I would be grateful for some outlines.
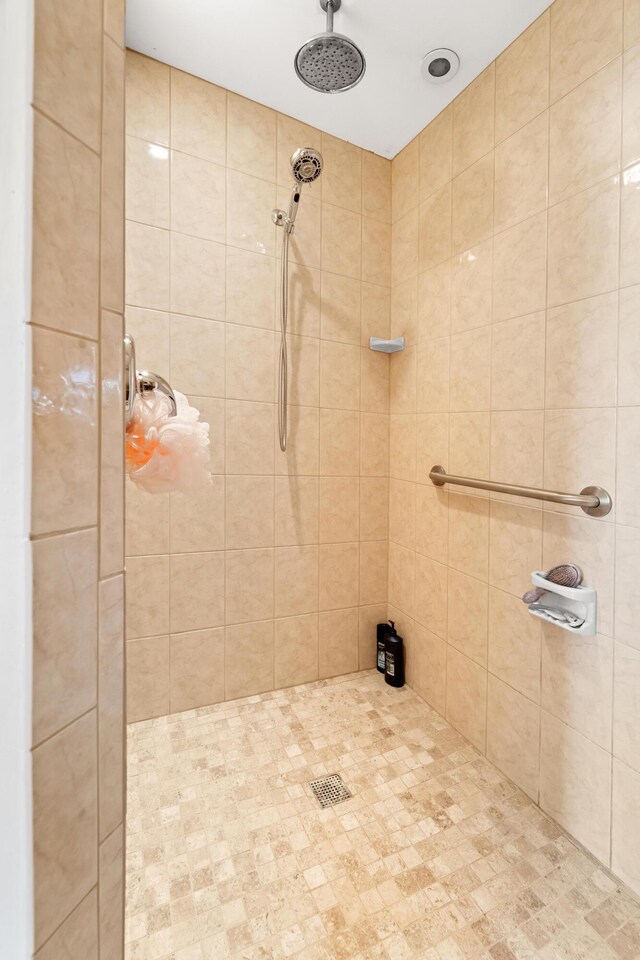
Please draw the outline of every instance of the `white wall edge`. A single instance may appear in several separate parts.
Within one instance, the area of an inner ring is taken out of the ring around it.
[[[28,322],[30,314],[33,126],[31,102],[33,83],[33,0],[0,0],[0,211],[0,387],[5,407],[0,422],[0,875],[0,953],[15,960],[27,960],[33,953],[32,813],[31,766],[31,673],[32,651],[31,603],[31,567],[29,535],[31,450],[30,437],[30,342]]]

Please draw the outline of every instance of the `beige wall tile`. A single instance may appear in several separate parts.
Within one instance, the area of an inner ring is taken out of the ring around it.
[[[640,96],[638,92],[640,85],[640,48],[636,45],[625,54],[623,73],[623,118],[622,141],[622,166],[624,167],[640,161]]]
[[[595,481],[585,478],[598,476],[596,483],[611,491],[615,485],[615,448],[616,414],[615,409],[600,409],[583,410],[546,410],[545,419],[544,483],[549,489],[570,490],[581,490]],[[557,505],[558,512],[569,512],[569,508]],[[570,448],[573,455],[567,455]]]
[[[375,478],[361,477],[360,482],[360,541],[384,539],[388,536],[389,482],[387,478]]]
[[[416,374],[417,355],[419,350],[414,346],[410,346],[393,357],[390,364],[390,413],[416,413],[416,393],[417,389]]]
[[[449,335],[450,329],[451,268],[449,263],[445,262],[430,270],[420,273],[418,280],[417,311],[417,326],[418,342],[422,343],[435,338]]]
[[[286,687],[318,679],[318,613],[275,620],[275,688]]]
[[[598,181],[617,173],[620,167],[622,92],[622,64],[620,57],[581,84],[565,97],[552,106],[550,112],[550,141],[549,200],[554,204]]]
[[[33,545],[33,581],[34,585],[33,624],[33,740],[37,744],[97,704],[96,678],[97,558],[97,532],[93,529],[36,541]]]
[[[420,150],[419,179],[419,200],[423,200],[441,188],[446,183],[452,179],[453,159],[453,137],[452,133],[453,119],[453,106],[449,105],[422,131],[419,138]]]
[[[124,889],[125,885],[124,868],[125,845],[124,826],[120,825],[101,845],[99,851],[99,927],[100,949],[102,956],[119,958],[122,954],[122,932],[124,925]]]
[[[357,476],[359,469],[359,413],[352,411],[320,409],[320,471],[322,475],[331,476]]]
[[[415,599],[414,616],[418,623],[425,627],[432,633],[443,639],[447,637],[447,567],[428,558],[418,554],[415,559]]]
[[[558,408],[615,406],[618,358],[617,345],[618,294],[616,292],[549,310],[547,315],[546,338],[546,404]]]
[[[296,221],[295,233],[290,238],[290,260],[292,264],[301,264],[313,268],[333,269],[332,265],[327,266],[322,263],[322,247],[321,243],[322,225],[322,206],[319,200],[308,194],[305,198],[305,202],[300,207]],[[280,206],[287,209],[290,201],[290,187],[286,191],[278,190],[277,199]],[[352,216],[346,238],[351,242],[355,233],[355,221],[360,225],[360,218]],[[357,259],[354,252],[352,259],[359,269],[360,265],[360,251],[358,250]],[[338,210],[332,208],[334,221],[338,219],[341,215]],[[346,271],[336,270],[337,273],[347,273]],[[334,238],[339,243],[341,238]]]
[[[451,333],[457,333],[491,323],[492,317],[493,247],[492,238],[453,258],[451,265]]]
[[[451,336],[450,397],[450,406],[452,411],[477,411],[488,410],[490,406],[491,342],[491,327],[484,327]]]
[[[275,546],[299,545],[318,542],[319,508],[319,480],[315,477],[304,477],[289,476],[275,478]],[[357,522],[358,504],[356,495],[355,506],[355,516]]]
[[[495,410],[515,410],[540,409],[544,403],[545,351],[545,314],[542,312],[496,324],[492,328],[491,408]]]
[[[390,392],[390,363],[387,357],[364,347],[360,354],[360,410],[370,412],[387,414],[389,410]]]
[[[100,787],[99,794],[99,837],[104,840],[122,821],[124,810],[124,746],[122,734],[124,719],[124,577],[121,575],[99,583],[98,658],[98,770]]]
[[[124,295],[124,201],[125,160],[123,112],[125,73],[125,53],[122,47],[122,36],[118,44],[105,37],[103,53],[102,139],[101,148],[101,202],[100,301],[102,306],[121,313],[123,309]],[[105,6],[105,24],[107,15]]]
[[[173,149],[223,165],[226,161],[226,90],[184,72],[171,68],[171,144]]]
[[[456,413],[451,415],[450,419],[448,468],[451,472],[463,476],[485,478],[489,476],[490,468],[490,413]],[[473,496],[485,496],[483,491],[473,490]],[[429,464],[429,471],[433,464]],[[470,493],[472,488],[467,488]]]
[[[362,306],[361,325],[361,345],[368,347],[371,336],[379,336],[385,338],[389,336],[390,326],[390,292],[387,288],[368,283],[361,283],[361,302]]]
[[[474,79],[453,102],[453,174],[454,177],[494,148],[495,64],[493,63]]]
[[[391,326],[394,336],[404,336],[407,345],[412,346],[417,343],[417,312],[418,290],[418,276],[413,276],[392,288],[391,295]]]
[[[102,49],[102,19],[101,0],[84,3],[75,0],[61,9],[53,0],[44,0],[35,11],[34,86],[34,104],[74,136],[97,152],[100,147],[100,121],[102,80],[101,71]],[[86,262],[95,265],[96,257]],[[35,156],[40,156],[36,145]]]
[[[254,474],[267,475],[273,471],[274,461],[274,405],[270,404],[228,400],[226,404],[226,469],[229,474]]]
[[[194,316],[222,320],[225,315],[225,247],[221,244],[172,232],[171,237],[171,283],[170,306],[172,312]]]
[[[391,539],[411,549],[415,549],[415,483],[391,478],[389,485],[389,535]]]
[[[227,699],[249,696],[272,689],[274,681],[274,620],[265,620],[260,622],[240,624],[226,627],[225,683]]]
[[[612,870],[636,892],[640,889],[640,872],[638,868],[640,861],[640,841],[637,824],[637,811],[640,800],[640,775],[614,759],[613,766],[612,850]]]
[[[253,175],[272,181],[276,181],[276,112],[255,102],[229,92],[227,96],[227,156],[226,161],[229,168]]]
[[[147,636],[155,636],[169,632],[169,607],[170,561],[169,556],[146,556],[144,557],[130,557],[127,561],[126,573],[127,578],[126,636],[130,639]]]
[[[624,43],[625,49],[640,40],[640,7],[637,0],[624,0]]]
[[[622,44],[622,0],[559,0],[551,11],[550,53],[551,57],[551,100],[554,101],[568,92],[621,52]]]
[[[490,511],[489,556],[489,581],[491,585],[518,597],[528,589],[530,572],[541,568],[542,556],[542,512],[538,509],[516,506],[511,501],[503,503],[492,499]]]
[[[176,493],[170,495],[170,543],[172,552],[202,552],[225,549],[225,477],[212,476],[212,482],[201,491],[188,494]]]
[[[490,587],[489,596],[488,665],[490,673],[538,704],[540,699],[541,623],[528,613],[520,598]]]
[[[419,414],[417,418],[417,476],[426,482],[427,475],[433,466],[447,460],[449,441],[449,414],[438,413],[423,415]]]
[[[96,524],[98,515],[97,461],[98,457],[96,344],[41,329],[34,329],[32,336],[32,370],[33,382],[32,405],[32,534]]]
[[[415,587],[415,553],[391,540],[389,544],[389,571],[388,590],[389,602],[395,606],[409,617],[413,617],[414,611]]]
[[[392,284],[396,285],[418,274],[418,246],[419,226],[418,211],[416,208],[395,222],[392,228]]]
[[[484,751],[486,740],[486,719],[487,675],[486,670],[450,646],[447,649],[446,682],[446,719],[456,727],[477,749]]]
[[[321,276],[321,297],[320,334],[323,339],[355,344],[360,344],[361,312],[361,283],[356,279],[325,272]],[[318,330],[309,332],[310,335],[318,335]]]
[[[537,117],[497,147],[495,153],[495,230],[503,230],[546,209],[548,190],[549,138],[548,126],[549,122],[546,111]]]
[[[170,341],[171,359],[169,368],[171,381],[175,389],[190,395],[221,397],[225,397],[225,324],[211,320],[173,314],[170,321]]]
[[[321,266],[324,270],[344,276],[360,279],[361,275],[362,232],[360,215],[323,203],[321,219]]]
[[[93,152],[46,118],[35,113],[34,129],[32,322],[88,337],[98,338],[98,326],[100,215],[100,161]],[[83,262],[83,269],[78,269],[79,260]]]
[[[100,546],[100,573],[102,577],[122,571],[124,564],[124,516],[123,455],[124,441],[123,418],[123,371],[122,352],[123,320],[121,316],[103,311],[101,317],[101,442],[100,523],[101,527]]]
[[[351,672],[358,668],[358,607],[321,612],[319,616],[319,677],[323,678]]]
[[[490,479],[500,482],[539,487],[542,483],[543,461],[543,413],[540,411],[508,412],[491,413],[491,434]]]
[[[126,676],[127,722],[131,723],[143,719],[165,715],[170,712],[170,636],[159,636],[128,641],[126,645]]]
[[[322,340],[320,347],[320,406],[327,408],[336,408],[344,410],[358,410],[360,401],[360,347],[350,344],[344,344]]]
[[[127,49],[126,58],[126,106],[125,113],[127,134],[163,145],[169,145],[170,89],[170,69],[167,65],[143,56]]]
[[[288,617],[318,611],[318,545],[305,545],[307,546],[277,547],[275,553],[275,617]]]
[[[547,291],[547,213],[541,213],[497,235],[494,240],[493,320],[500,321],[544,310]]]
[[[270,218],[262,216],[262,211],[273,209],[276,199],[275,185],[247,174],[228,169],[227,174],[227,224],[226,241],[228,245],[245,249],[251,252],[269,256],[275,256],[275,227]]]
[[[359,535],[359,481],[357,477],[336,478],[322,477],[319,482],[319,528],[319,542],[324,543],[333,543],[357,540]]]
[[[273,331],[246,326],[229,324],[226,327],[226,397],[233,399],[274,402],[274,380],[275,340]]]
[[[439,713],[444,716],[445,710],[446,686],[446,643],[441,639],[419,624],[415,624],[415,660],[413,683],[415,690]]]
[[[448,556],[448,520],[449,494],[444,490],[420,483],[416,491],[416,548],[417,552],[446,565]]]
[[[170,227],[171,181],[171,167],[170,152],[167,147],[134,137],[129,135],[126,139],[126,155],[125,214],[127,219],[166,229]]]
[[[538,706],[497,678],[489,675],[488,682],[487,727],[487,757],[509,776],[535,802],[538,797],[539,751],[540,731],[540,711]]]
[[[362,217],[362,277],[364,281],[385,285],[391,282],[391,226],[376,220]]]
[[[640,410],[636,408],[621,408],[618,412],[617,489],[617,518],[618,522],[635,526],[640,526],[640,506],[636,497],[637,485],[637,469],[634,464],[638,447],[638,438],[640,434]]]
[[[489,237],[492,233],[494,201],[494,161],[493,154],[489,154],[478,161],[453,180],[452,225],[452,253],[458,253]]]
[[[613,289],[617,286],[619,185],[618,177],[612,177],[551,208],[549,212],[549,250],[548,301],[549,306],[593,296]]]
[[[287,451],[283,453],[279,448],[277,434],[277,416],[273,419],[276,431],[276,454],[275,469],[276,475],[288,474],[295,475],[303,474],[308,475],[317,475],[319,471],[319,409],[311,407],[289,406],[288,413],[288,433],[289,439]]]
[[[169,371],[170,357],[170,314],[154,310],[150,310],[127,305],[125,313],[125,332],[133,336],[136,346],[137,360],[145,367],[154,371]]]
[[[357,213],[361,213],[362,176],[361,149],[355,145],[322,132],[322,152],[324,164],[322,179],[322,200]]]
[[[125,267],[125,301],[128,305],[139,306],[156,310],[168,310],[170,306],[170,235],[168,231],[127,220],[126,226]]]
[[[274,550],[270,549],[258,549],[231,551],[226,552],[226,622],[231,624],[255,620],[264,620],[273,617],[274,605]]]
[[[171,156],[171,194],[170,198],[171,220],[171,229],[176,231],[221,243],[225,243],[226,189],[226,175],[224,167],[207,161],[180,153],[174,150]]]
[[[637,630],[636,607],[637,588],[636,583],[636,572],[640,558],[640,529],[633,527],[627,527],[619,524],[616,528],[615,561],[615,638],[635,648],[640,650],[640,635]]]
[[[417,418],[415,414],[392,414],[389,419],[389,437],[386,469],[381,474],[389,473],[394,479],[416,481],[416,426]],[[369,425],[366,421],[362,421],[360,433],[364,434]]]
[[[358,601],[359,569],[359,545],[355,543],[340,543],[336,544],[321,544],[319,548],[319,610],[327,610],[356,605]]]
[[[385,414],[360,413],[360,476],[387,476],[389,472],[389,441],[390,437],[389,416]]]
[[[489,501],[485,498],[468,497],[453,493],[449,499],[449,565],[455,569],[481,580],[487,580],[489,568]]]
[[[613,657],[613,640],[600,635],[593,637],[574,637],[543,623],[541,702],[543,709],[569,725],[605,749],[610,750],[612,718]]]
[[[542,710],[540,757],[540,804],[548,812],[580,842],[584,844],[604,862],[609,859],[611,768],[610,754],[563,723]]]
[[[191,631],[220,625],[224,622],[225,604],[223,589],[224,567],[224,555],[220,552],[205,553],[171,554],[170,608],[170,633]],[[227,570],[226,576],[227,596],[230,600],[235,584],[232,571]]]
[[[169,523],[169,494],[152,495],[132,482],[126,481],[126,501],[125,516],[126,520],[125,541],[125,553],[127,557],[158,554],[168,554],[170,550]]]
[[[426,412],[431,413],[448,411],[450,403],[450,368],[451,338],[445,337],[419,345],[417,353],[417,408],[421,413]],[[391,368],[392,378],[397,366],[397,362],[394,357]]]
[[[238,249],[229,247],[226,252],[226,322],[270,329],[274,329],[276,304],[276,263],[273,259]],[[296,300],[300,295],[299,287],[304,278],[298,274],[294,283],[292,271],[292,280],[293,288],[291,292],[292,314]],[[298,325],[291,324],[293,329],[298,333]],[[304,298],[308,302],[306,288]],[[299,317],[299,311],[295,310],[295,314]]]
[[[376,666],[377,648],[377,639],[376,624],[385,622],[387,618],[387,603],[374,605],[359,606],[359,670],[370,669]]]
[[[34,936],[36,949],[50,936],[97,881],[97,849],[98,833],[97,814],[96,713],[92,710],[36,749],[33,755],[34,912]]]
[[[419,141],[416,137],[402,150],[394,158],[391,164],[392,178],[392,221],[396,221],[415,208],[418,204],[418,182],[420,155],[420,146]]]
[[[622,286],[640,283],[640,268],[638,264],[637,252],[640,235],[640,163],[624,171],[622,183],[621,226],[620,246],[621,250],[620,273],[620,282]]]
[[[615,641],[614,649],[613,726],[613,755],[636,771],[640,771],[640,735],[637,722],[640,709],[640,650]]]
[[[488,583],[473,578],[449,567],[448,582],[448,630],[447,637],[450,645],[486,668],[487,660],[488,592]]]
[[[225,545],[228,550],[274,546],[274,479],[271,475],[267,477],[245,476],[226,476],[226,498]]]
[[[529,27],[496,59],[496,143],[500,142],[520,128],[548,107],[549,99],[549,12],[545,12]]]
[[[640,287],[634,287],[620,291],[619,340],[618,373],[618,403],[622,405],[634,405],[640,389],[640,337],[638,337],[636,320],[640,306]]]
[[[370,152],[362,150],[362,216],[370,217],[389,224],[391,218],[391,162]]]
[[[37,960],[98,960],[98,915],[97,890],[88,894],[65,920],[54,934],[43,946],[36,955]]]
[[[319,402],[320,378],[320,343],[317,339],[309,337],[288,337],[289,372],[289,402],[294,404],[311,405],[316,406]]]
[[[360,543],[359,571],[360,575],[359,584],[359,604],[377,604],[386,602],[387,598],[388,564],[388,542],[383,540]]]
[[[432,194],[420,204],[419,213],[419,249],[418,270],[421,272],[429,269],[448,259],[451,254],[452,206],[452,190],[450,184],[446,184],[438,191]],[[399,265],[395,275],[404,273],[407,268]]]

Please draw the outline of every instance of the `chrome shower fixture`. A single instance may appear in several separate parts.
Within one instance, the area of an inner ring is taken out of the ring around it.
[[[281,341],[279,359],[278,396],[278,420],[280,449],[284,452],[287,448],[288,367],[287,334],[289,299],[289,280],[288,276],[289,256],[289,240],[294,228],[300,200],[302,185],[310,185],[320,177],[323,166],[322,155],[315,149],[308,147],[297,149],[290,158],[290,169],[294,182],[288,212],[277,208],[272,211],[272,220],[276,225],[284,228],[281,259],[280,312]]]
[[[346,36],[333,32],[333,14],[340,9],[342,0],[320,0],[320,5],[326,13],[326,31],[313,37],[300,48],[294,59],[294,65],[297,75],[308,87],[323,93],[337,93],[346,91],[357,85],[365,74],[366,62],[363,54],[356,44]]]

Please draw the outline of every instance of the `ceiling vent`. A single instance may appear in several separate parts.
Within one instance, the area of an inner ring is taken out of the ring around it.
[[[458,71],[460,63],[458,55],[452,50],[445,48],[439,48],[431,51],[423,58],[421,68],[422,75],[424,79],[432,83],[441,83],[446,82],[453,78]]]

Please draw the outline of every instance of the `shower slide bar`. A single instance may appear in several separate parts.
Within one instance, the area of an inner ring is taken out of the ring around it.
[[[430,470],[429,477],[435,486],[442,486],[446,484],[458,485],[511,495],[563,504],[569,506],[580,507],[586,514],[596,517],[606,516],[612,510],[612,499],[610,495],[604,488],[597,486],[587,486],[577,495],[525,486],[501,483],[490,481],[447,474],[443,466],[437,465]]]

